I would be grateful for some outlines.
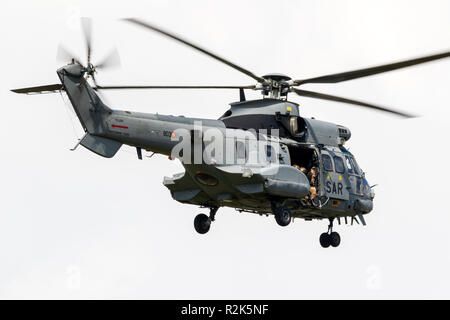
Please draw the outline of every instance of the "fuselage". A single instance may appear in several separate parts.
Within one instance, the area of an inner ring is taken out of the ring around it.
[[[83,73],[79,65],[72,64],[58,70],[58,74],[86,133],[80,144],[104,157],[112,157],[123,144],[180,159],[186,171],[171,178],[165,178],[164,183],[169,189],[174,199],[184,203],[210,207],[226,206],[261,214],[270,213],[274,202],[288,206],[294,216],[308,219],[316,218],[350,216],[371,212],[373,195],[361,169],[357,165],[354,157],[343,147],[343,143],[351,137],[348,128],[326,122],[300,117],[297,104],[283,100],[267,99],[247,101],[231,104],[231,108],[218,120],[113,110],[104,105],[95,92],[83,79]],[[306,173],[299,168],[310,170],[313,166],[317,171],[314,186]],[[303,201],[310,196],[311,186],[317,189],[316,203]]]

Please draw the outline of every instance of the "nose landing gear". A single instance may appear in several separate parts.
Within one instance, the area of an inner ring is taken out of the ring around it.
[[[210,215],[208,216],[205,214],[199,214],[195,217],[194,222],[194,227],[196,231],[200,234],[204,234],[208,232],[210,229],[211,224],[215,219],[215,215],[218,209],[218,208],[213,207],[215,208],[210,208]]]
[[[339,246],[341,241],[339,233],[335,232],[333,232],[333,224],[334,218],[329,218],[330,223],[328,227],[328,231],[326,232],[321,234],[319,239],[320,243],[323,248],[327,248],[331,245],[333,247],[337,247]]]

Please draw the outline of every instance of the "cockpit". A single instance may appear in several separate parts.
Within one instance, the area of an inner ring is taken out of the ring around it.
[[[325,174],[329,173],[346,174],[348,175],[348,182],[350,185],[348,186],[353,194],[369,197],[371,196],[371,189],[369,184],[365,177],[364,172],[360,168],[352,154],[341,145],[340,149],[342,153],[338,153],[325,151],[321,154],[323,169]]]

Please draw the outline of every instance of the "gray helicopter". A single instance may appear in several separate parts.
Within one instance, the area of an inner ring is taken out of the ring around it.
[[[328,230],[320,235],[321,247],[340,246],[340,235],[332,229],[334,220],[366,225],[364,215],[372,211],[375,194],[354,156],[343,146],[352,136],[349,128],[332,123],[301,117],[298,104],[287,100],[288,93],[292,92],[300,96],[350,104],[407,118],[414,115],[360,101],[299,89],[301,85],[309,83],[335,83],[355,79],[449,57],[448,52],[380,66],[295,81],[283,74],[269,74],[261,77],[215,54],[169,32],[137,19],[124,19],[130,23],[154,31],[199,51],[253,78],[258,84],[245,86],[98,86],[95,76],[96,71],[118,62],[115,52],[95,66],[91,61],[92,46],[91,39],[91,20],[83,19],[82,24],[87,46],[87,64],[83,64],[65,49],[60,48],[60,54],[72,62],[56,70],[61,83],[50,85],[11,90],[16,93],[32,94],[62,91],[66,93],[85,132],[73,150],[80,145],[101,156],[108,158],[113,157],[124,143],[137,149],[137,158],[142,159],[142,150],[179,158],[186,171],[164,179],[163,183],[176,201],[209,209],[209,215],[199,213],[194,220],[195,230],[201,234],[208,233],[219,207],[231,207],[239,211],[273,216],[280,226],[288,226],[293,218],[329,220]],[[118,90],[122,89],[232,89],[239,90],[240,101],[231,103],[230,108],[217,120],[113,110],[103,103],[97,93],[98,90]],[[244,90],[260,90],[263,97],[258,100],[246,100]],[[88,84],[91,78],[94,85]]]

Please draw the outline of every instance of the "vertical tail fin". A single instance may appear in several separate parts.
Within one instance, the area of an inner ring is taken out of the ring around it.
[[[111,111],[100,99],[93,88],[88,84],[85,78],[85,71],[83,67],[78,64],[74,63],[58,69],[57,73],[71,102],[72,105],[85,131],[91,134],[101,135],[105,131],[103,119],[105,115],[110,113]]]

